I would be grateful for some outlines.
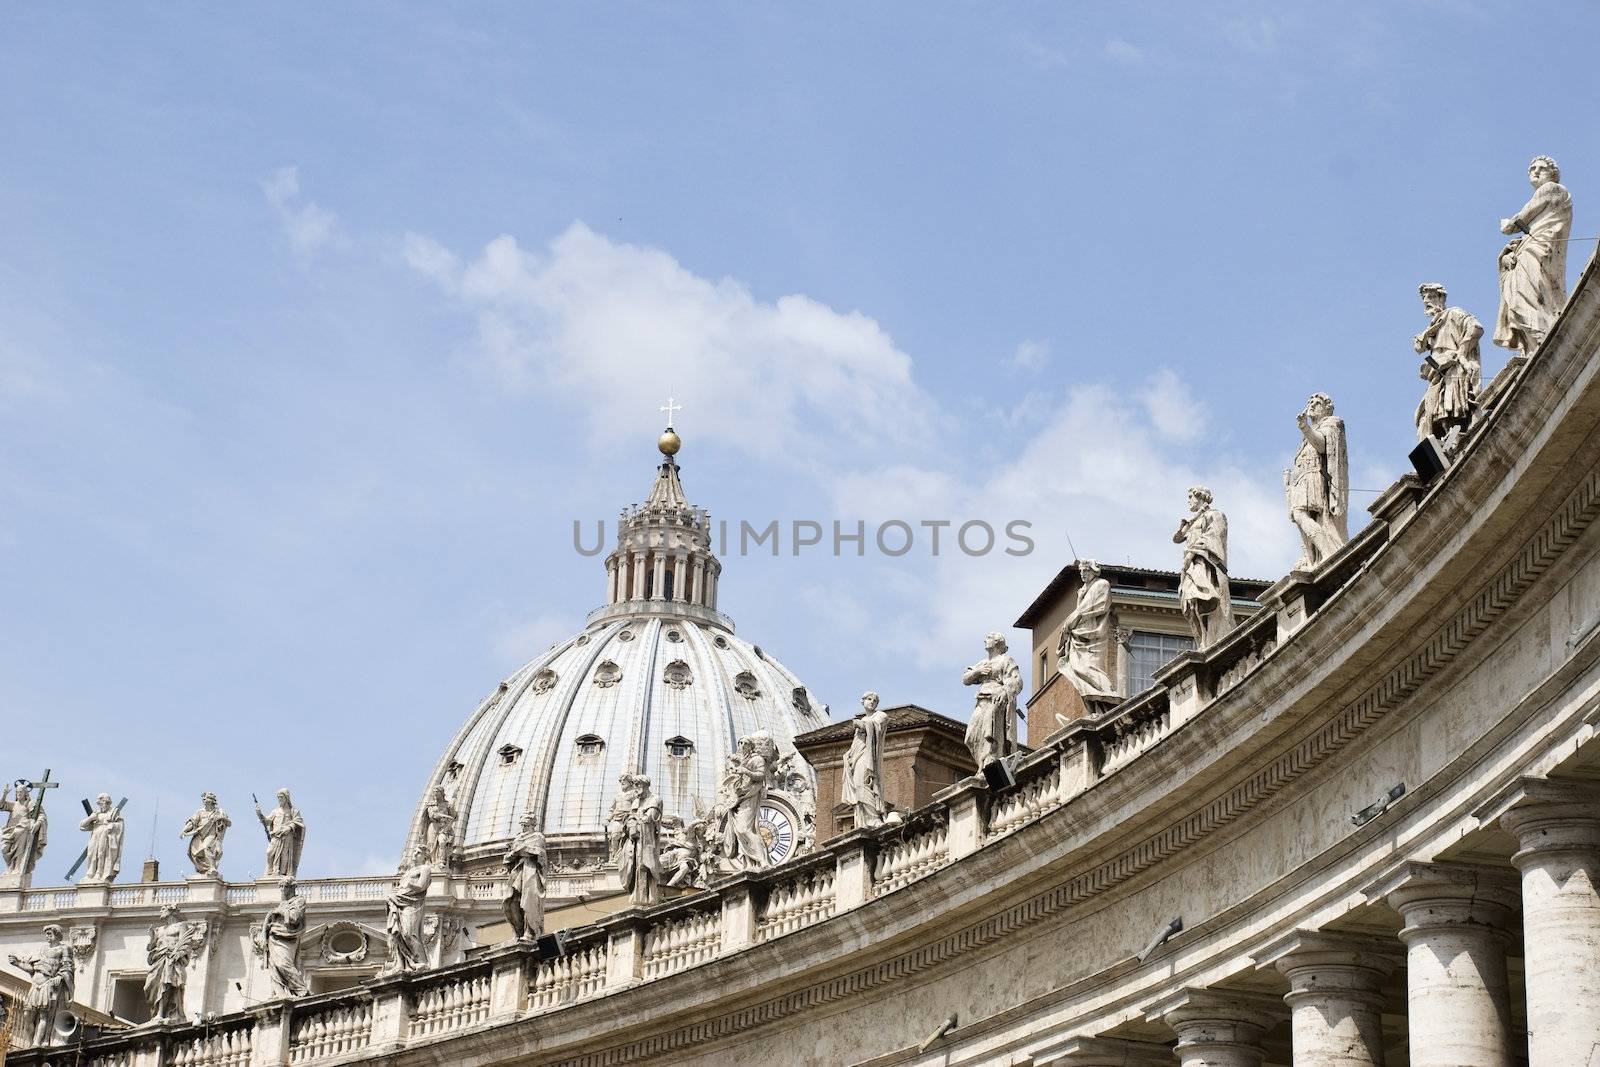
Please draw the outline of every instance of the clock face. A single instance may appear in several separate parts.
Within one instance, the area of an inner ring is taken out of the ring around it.
[[[796,826],[793,818],[785,808],[770,804],[763,804],[758,811],[757,828],[766,845],[769,864],[778,864],[793,854],[796,838]]]

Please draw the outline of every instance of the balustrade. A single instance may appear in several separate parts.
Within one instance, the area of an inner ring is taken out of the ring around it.
[[[372,1000],[363,998],[352,1004],[332,1004],[293,1020],[290,1045],[290,1062],[296,1064],[364,1048],[370,1046],[373,1017]]]
[[[485,1021],[489,1015],[491,986],[489,974],[483,973],[457,978],[440,984],[425,987],[417,991],[410,1021],[410,1034],[417,1036],[426,1036],[461,1029]]]
[[[719,912],[705,912],[668,920],[646,930],[643,943],[643,978],[661,977],[712,958],[719,954],[721,942],[721,917]]]
[[[804,872],[790,879],[774,884],[768,891],[766,901],[757,920],[756,940],[763,941],[803,928],[828,917],[834,912],[836,898],[834,889],[835,870],[832,866]]]
[[[879,896],[899,888],[927,874],[949,861],[948,825],[939,820],[932,826],[918,830],[908,828],[899,839],[884,841],[873,866],[872,881],[872,896]]]
[[[166,1062],[171,1067],[247,1067],[251,1063],[254,1032],[252,1025],[218,1032],[206,1032],[196,1037],[178,1041],[171,1046]]]
[[[1059,760],[1051,760],[1046,764],[1036,766],[1030,771],[1042,771],[1020,783],[1017,788],[997,797],[990,813],[988,837],[999,837],[1035,820],[1061,803],[1062,768]]]
[[[601,990],[605,985],[607,966],[606,942],[601,941],[556,958],[536,964],[529,985],[529,1002],[532,1010],[538,1011],[549,1009],[587,997]]]

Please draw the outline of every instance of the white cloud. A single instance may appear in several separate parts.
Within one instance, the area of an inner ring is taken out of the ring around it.
[[[1049,361],[1050,349],[1048,344],[1039,340],[1025,339],[1017,344],[1009,360],[1010,366],[1014,369],[1027,372],[1036,372],[1042,370]]]
[[[1171,369],[1158,370],[1139,392],[1139,398],[1154,429],[1163,436],[1179,442],[1191,442],[1197,439],[1208,423],[1208,411],[1204,404],[1194,396]]]
[[[1112,38],[1106,42],[1104,50],[1107,57],[1122,63],[1132,65],[1142,62],[1144,58],[1143,50],[1127,41],[1120,38]]]
[[[700,278],[660,249],[617,243],[576,222],[539,252],[525,250],[510,236],[498,236],[466,264],[429,238],[411,233],[405,240],[405,259],[411,267],[434,281],[477,316],[477,353],[503,384],[548,390],[587,411],[592,434],[610,440],[654,426],[660,401],[670,389],[686,404],[678,425],[686,434],[728,440],[758,458],[824,463],[862,449],[893,450],[926,441],[938,416],[935,406],[912,380],[912,361],[875,320],[858,312],[836,310],[801,294],[762,301],[738,280]]]
[[[1280,27],[1277,21],[1268,17],[1234,19],[1223,25],[1223,34],[1229,41],[1241,50],[1257,54],[1267,54],[1276,50],[1280,34]]]
[[[340,246],[343,242],[336,216],[308,200],[302,200],[297,166],[284,166],[279,168],[261,183],[264,196],[279,217],[292,249],[297,256],[306,258],[325,248]]]

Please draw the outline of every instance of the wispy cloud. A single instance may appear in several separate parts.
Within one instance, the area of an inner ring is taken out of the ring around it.
[[[1049,345],[1045,342],[1028,339],[1018,343],[1010,356],[1009,365],[1016,370],[1026,372],[1037,372],[1043,369],[1048,362],[1050,353]]]
[[[1208,423],[1208,410],[1172,369],[1163,369],[1156,372],[1138,394],[1152,427],[1161,435],[1175,441],[1186,443],[1196,440]]]
[[[1121,38],[1111,38],[1105,43],[1104,50],[1107,57],[1118,62],[1130,65],[1141,63],[1145,57],[1144,51],[1137,46]]]
[[[261,182],[262,193],[280,219],[292,250],[298,257],[307,258],[326,248],[342,246],[344,240],[335,215],[309,200],[302,198],[298,168],[294,166],[285,166],[278,169]]]
[[[1277,50],[1281,34],[1281,25],[1276,19],[1265,16],[1232,19],[1223,25],[1223,37],[1241,50],[1257,54],[1266,54]]]

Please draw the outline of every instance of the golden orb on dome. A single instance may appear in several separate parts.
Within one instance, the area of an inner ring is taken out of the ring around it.
[[[661,435],[658,440],[659,451],[666,456],[674,456],[679,452],[682,442],[680,436],[669,426]]]

